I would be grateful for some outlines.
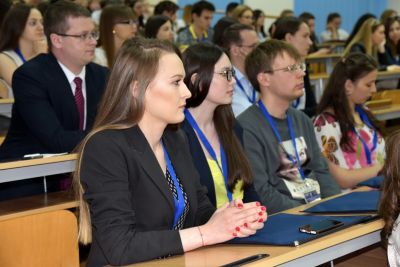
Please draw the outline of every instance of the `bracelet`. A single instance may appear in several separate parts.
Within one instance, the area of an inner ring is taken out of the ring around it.
[[[205,246],[204,239],[203,240],[203,235],[200,229],[200,226],[197,227],[201,237],[202,242],[202,246]]]

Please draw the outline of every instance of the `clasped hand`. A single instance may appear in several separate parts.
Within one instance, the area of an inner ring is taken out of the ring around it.
[[[266,207],[261,205],[259,202],[243,203],[242,200],[234,200],[221,207],[216,211],[205,225],[201,226],[203,234],[204,245],[209,245],[224,242],[237,237],[246,237],[255,234],[257,230],[263,228],[265,222],[267,217]]]

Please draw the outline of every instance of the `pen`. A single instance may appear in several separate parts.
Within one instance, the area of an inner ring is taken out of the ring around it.
[[[244,265],[255,261],[258,260],[265,258],[269,256],[269,254],[256,254],[233,262],[220,266],[223,267],[235,267]]]
[[[23,156],[24,159],[35,159],[42,158],[45,156],[42,154],[37,153],[35,154],[28,154]]]

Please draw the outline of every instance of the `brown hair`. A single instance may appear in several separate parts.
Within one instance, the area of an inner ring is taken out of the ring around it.
[[[17,48],[19,43],[19,40],[23,33],[25,29],[27,21],[31,11],[34,7],[24,4],[19,3],[15,5],[7,12],[0,29],[0,51],[9,50],[13,50]]]
[[[321,114],[329,108],[332,108],[335,116],[338,121],[342,135],[340,141],[340,147],[345,151],[354,152],[351,142],[351,138],[347,133],[351,132],[355,124],[350,107],[348,103],[345,87],[346,80],[349,80],[355,82],[362,78],[372,71],[377,70],[378,64],[373,57],[362,53],[351,53],[346,57],[342,58],[336,65],[330,76],[317,109],[317,114]],[[366,113],[373,127],[380,132],[380,130],[375,118],[369,111],[360,105],[361,109]]]
[[[90,18],[90,12],[85,8],[73,2],[64,0],[60,0],[55,3],[51,4],[44,15],[44,31],[47,38],[49,49],[53,45],[51,44],[50,35],[53,33],[58,33],[65,34],[69,29],[68,18],[73,17],[71,18],[85,17]]]
[[[80,144],[78,150],[79,154],[77,168],[75,173],[73,182],[76,195],[80,201],[79,214],[79,240],[86,245],[92,241],[91,223],[89,209],[87,202],[83,199],[84,189],[80,181],[80,170],[82,158],[82,153],[88,140],[95,134],[106,129],[126,129],[136,125],[143,115],[144,111],[144,95],[149,84],[157,74],[159,61],[163,53],[175,53],[171,44],[154,39],[135,38],[125,42],[119,51],[117,55],[115,63],[111,71],[110,77],[97,114],[93,129]],[[138,94],[134,97],[131,89],[133,82],[137,82],[137,90]]]
[[[186,73],[184,81],[193,96],[187,100],[186,108],[197,107],[203,102],[208,94],[214,74],[214,69],[215,65],[224,53],[222,49],[216,45],[204,43],[200,43],[191,46],[183,53],[182,57]],[[213,119],[218,136],[226,154],[228,170],[228,189],[233,192],[235,185],[239,180],[243,181],[242,189],[247,189],[252,182],[252,177],[249,163],[240,144],[240,143],[233,131],[234,127],[235,121],[231,105],[221,105],[216,108],[214,112]],[[197,74],[195,81],[191,81],[194,74]]]
[[[260,92],[259,84],[257,78],[257,74],[264,72],[271,72],[273,63],[278,56],[282,56],[285,52],[291,57],[297,61],[302,60],[297,50],[291,45],[286,42],[274,39],[271,39],[260,44],[246,57],[245,64],[245,70],[248,78],[252,85],[254,89]]]
[[[385,223],[381,233],[382,244],[387,248],[389,238],[392,232],[396,220],[400,212],[400,164],[399,166],[400,158],[400,130],[397,130],[387,139],[385,147],[386,153],[386,159],[383,168],[384,182],[383,182],[379,208],[379,214],[383,219]]]
[[[390,31],[390,27],[397,22],[398,23],[400,24],[400,18],[398,17],[390,17],[386,19],[385,24],[385,31],[386,43],[390,51],[393,56],[394,57],[400,54],[400,41],[399,41],[396,43],[395,43],[390,39],[389,35]]]
[[[112,67],[115,58],[116,50],[114,40],[113,27],[119,22],[125,20],[134,19],[135,17],[132,9],[127,8],[123,5],[109,5],[111,6],[106,6],[103,10],[101,14],[99,27],[100,37],[99,41],[99,45],[104,49],[109,67]]]

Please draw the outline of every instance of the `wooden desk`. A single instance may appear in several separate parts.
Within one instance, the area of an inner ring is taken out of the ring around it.
[[[47,212],[51,211],[68,209],[75,208],[79,206],[79,201],[76,200],[74,194],[71,192],[61,191],[50,193],[37,195],[28,197],[13,199],[4,201],[0,201],[0,221],[2,221],[10,219],[29,215]]]
[[[11,114],[12,106],[14,102],[14,99],[12,98],[8,98],[4,99],[0,99],[0,114]]]
[[[130,265],[128,266],[159,267],[165,267],[169,266],[180,267],[199,267],[218,266],[232,262],[255,254],[266,253],[271,256],[246,265],[250,267],[260,266],[315,266],[343,256],[376,243],[380,242],[380,232],[384,224],[382,220],[378,220],[364,224],[359,224],[315,240],[308,242],[297,247],[261,245],[216,245],[202,248],[188,252],[183,255],[161,260],[155,260],[143,263]],[[287,213],[297,214],[314,204],[306,204],[284,212]]]
[[[307,56],[306,58],[306,62],[311,64],[314,63],[322,63],[325,65],[326,69],[326,73],[329,74],[331,73],[336,63],[342,56],[342,54],[338,53],[333,53],[335,54],[331,54],[312,56]]]
[[[390,107],[381,109],[371,109],[372,112],[378,120],[383,121],[389,120],[392,119],[400,118],[400,104],[392,104]]]
[[[325,73],[321,73],[317,74],[310,74],[310,81],[313,86],[314,84],[314,92],[317,103],[319,103],[319,102],[321,98],[327,82],[329,78],[329,74]],[[400,71],[379,71],[377,77],[377,81],[389,80],[394,79],[400,78]]]
[[[57,156],[53,157],[37,159],[24,160],[8,162],[0,163],[0,183],[20,180],[44,176],[58,174],[74,172],[77,158],[77,154],[69,154],[67,155]]]

